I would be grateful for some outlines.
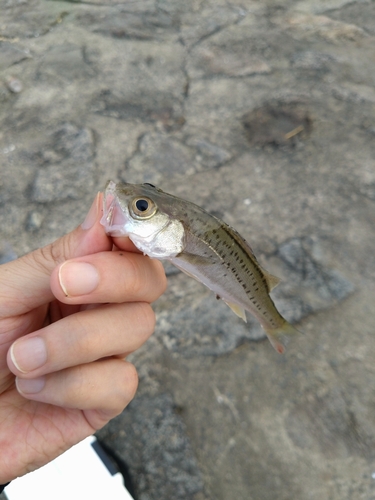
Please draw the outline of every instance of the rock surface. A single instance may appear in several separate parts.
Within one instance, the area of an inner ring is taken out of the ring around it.
[[[0,0],[0,264],[54,239],[81,223],[97,190],[103,189],[107,178],[156,183],[166,191],[191,200],[233,225],[250,243],[263,266],[283,280],[273,294],[278,307],[304,334],[290,342],[285,356],[275,354],[255,320],[245,324],[201,285],[167,266],[169,289],[155,305],[158,320],[155,335],[132,358],[141,376],[138,396],[126,411],[98,434],[129,463],[139,499],[250,500],[368,500],[375,497],[375,303],[375,69],[374,65],[375,3],[369,0],[276,1],[142,0],[138,2],[106,1]]]

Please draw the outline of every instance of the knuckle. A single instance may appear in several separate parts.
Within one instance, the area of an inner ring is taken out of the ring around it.
[[[74,343],[75,349],[75,354],[79,355],[85,352],[87,353],[96,351],[96,348],[100,346],[100,339],[96,335],[92,335],[92,321],[88,321],[89,315],[80,313],[82,314],[74,314],[69,317],[70,326],[65,338],[66,338],[67,342],[71,342]]]
[[[62,239],[63,240],[58,240],[43,248],[41,248],[41,252],[44,258],[48,261],[48,260],[53,262],[54,263],[58,263],[63,261],[65,252],[64,243],[62,246],[61,243],[65,241]]]
[[[157,282],[159,289],[159,291],[158,296],[162,295],[166,290],[167,286],[167,279],[165,273],[164,268],[161,262],[159,261],[154,261],[155,267],[156,265],[156,270],[158,275]]]
[[[125,278],[125,285],[128,292],[132,296],[137,297],[141,294],[143,287],[144,289],[144,284],[142,278],[139,267],[133,257],[134,256],[129,256],[126,261],[127,267]]]
[[[87,385],[85,367],[83,366],[77,366],[72,369],[64,371],[66,375],[65,384],[65,389],[63,392],[67,401],[71,405],[75,407],[85,407],[88,403],[90,399],[90,394],[87,390]]]
[[[152,259],[145,261],[145,257],[134,254],[128,256],[125,283],[126,288],[131,296],[141,299],[143,298],[148,301],[151,300],[156,300],[166,289],[167,285],[167,281],[162,263],[160,261]]]
[[[110,402],[109,400],[107,410],[110,410],[113,416],[120,414],[129,403],[131,402],[135,395],[138,387],[139,380],[137,371],[134,365],[126,361],[122,360],[117,362],[122,364],[121,368],[122,372],[118,379],[118,389],[113,394]]]
[[[49,246],[47,246],[36,250],[25,257],[25,260],[30,262],[31,267],[35,267],[41,270],[47,274],[51,272],[55,264],[52,256],[49,250]]]
[[[155,329],[156,319],[155,314],[151,306],[147,303],[143,302],[139,302],[137,305],[137,318],[138,324],[142,325],[143,329],[147,334],[151,334]]]
[[[125,382],[124,395],[124,405],[126,406],[134,397],[136,393],[138,386],[139,380],[137,371],[134,365],[128,362],[124,362],[126,363],[126,374],[124,378]]]
[[[33,263],[37,265],[40,269],[49,274],[56,265],[63,262],[66,259],[70,252],[69,248],[70,240],[69,235],[66,236],[55,241],[44,247],[42,247],[32,252],[26,256],[25,255],[26,259],[31,259]]]

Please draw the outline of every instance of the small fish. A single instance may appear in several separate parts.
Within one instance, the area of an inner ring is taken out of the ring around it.
[[[246,310],[257,318],[265,331],[273,347],[280,353],[284,352],[285,335],[293,335],[299,332],[282,317],[276,308],[269,294],[272,289],[279,283],[279,279],[262,269],[249,245],[235,230],[219,219],[211,215],[195,204],[166,193],[150,184],[118,184],[108,180],[104,196],[104,212],[101,222],[110,236],[128,236],[137,248],[149,257],[168,260],[179,269],[208,287],[232,309],[234,313],[246,321]]]

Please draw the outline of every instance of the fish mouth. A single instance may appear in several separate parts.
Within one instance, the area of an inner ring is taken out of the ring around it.
[[[126,224],[129,220],[119,202],[116,192],[116,183],[112,181],[108,181],[104,192],[103,203],[103,215],[100,221],[100,223],[104,226],[106,234],[113,236],[127,236],[128,234],[125,228]]]

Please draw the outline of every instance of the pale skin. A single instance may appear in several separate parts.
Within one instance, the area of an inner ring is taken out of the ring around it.
[[[98,194],[82,226],[50,245],[0,267],[0,485],[47,463],[75,444],[93,433],[122,411],[134,396],[138,383],[136,368],[125,359],[146,341],[154,330],[155,318],[150,303],[156,300],[165,290],[166,278],[160,262],[141,255],[127,238],[109,239],[100,223],[102,195]]]

